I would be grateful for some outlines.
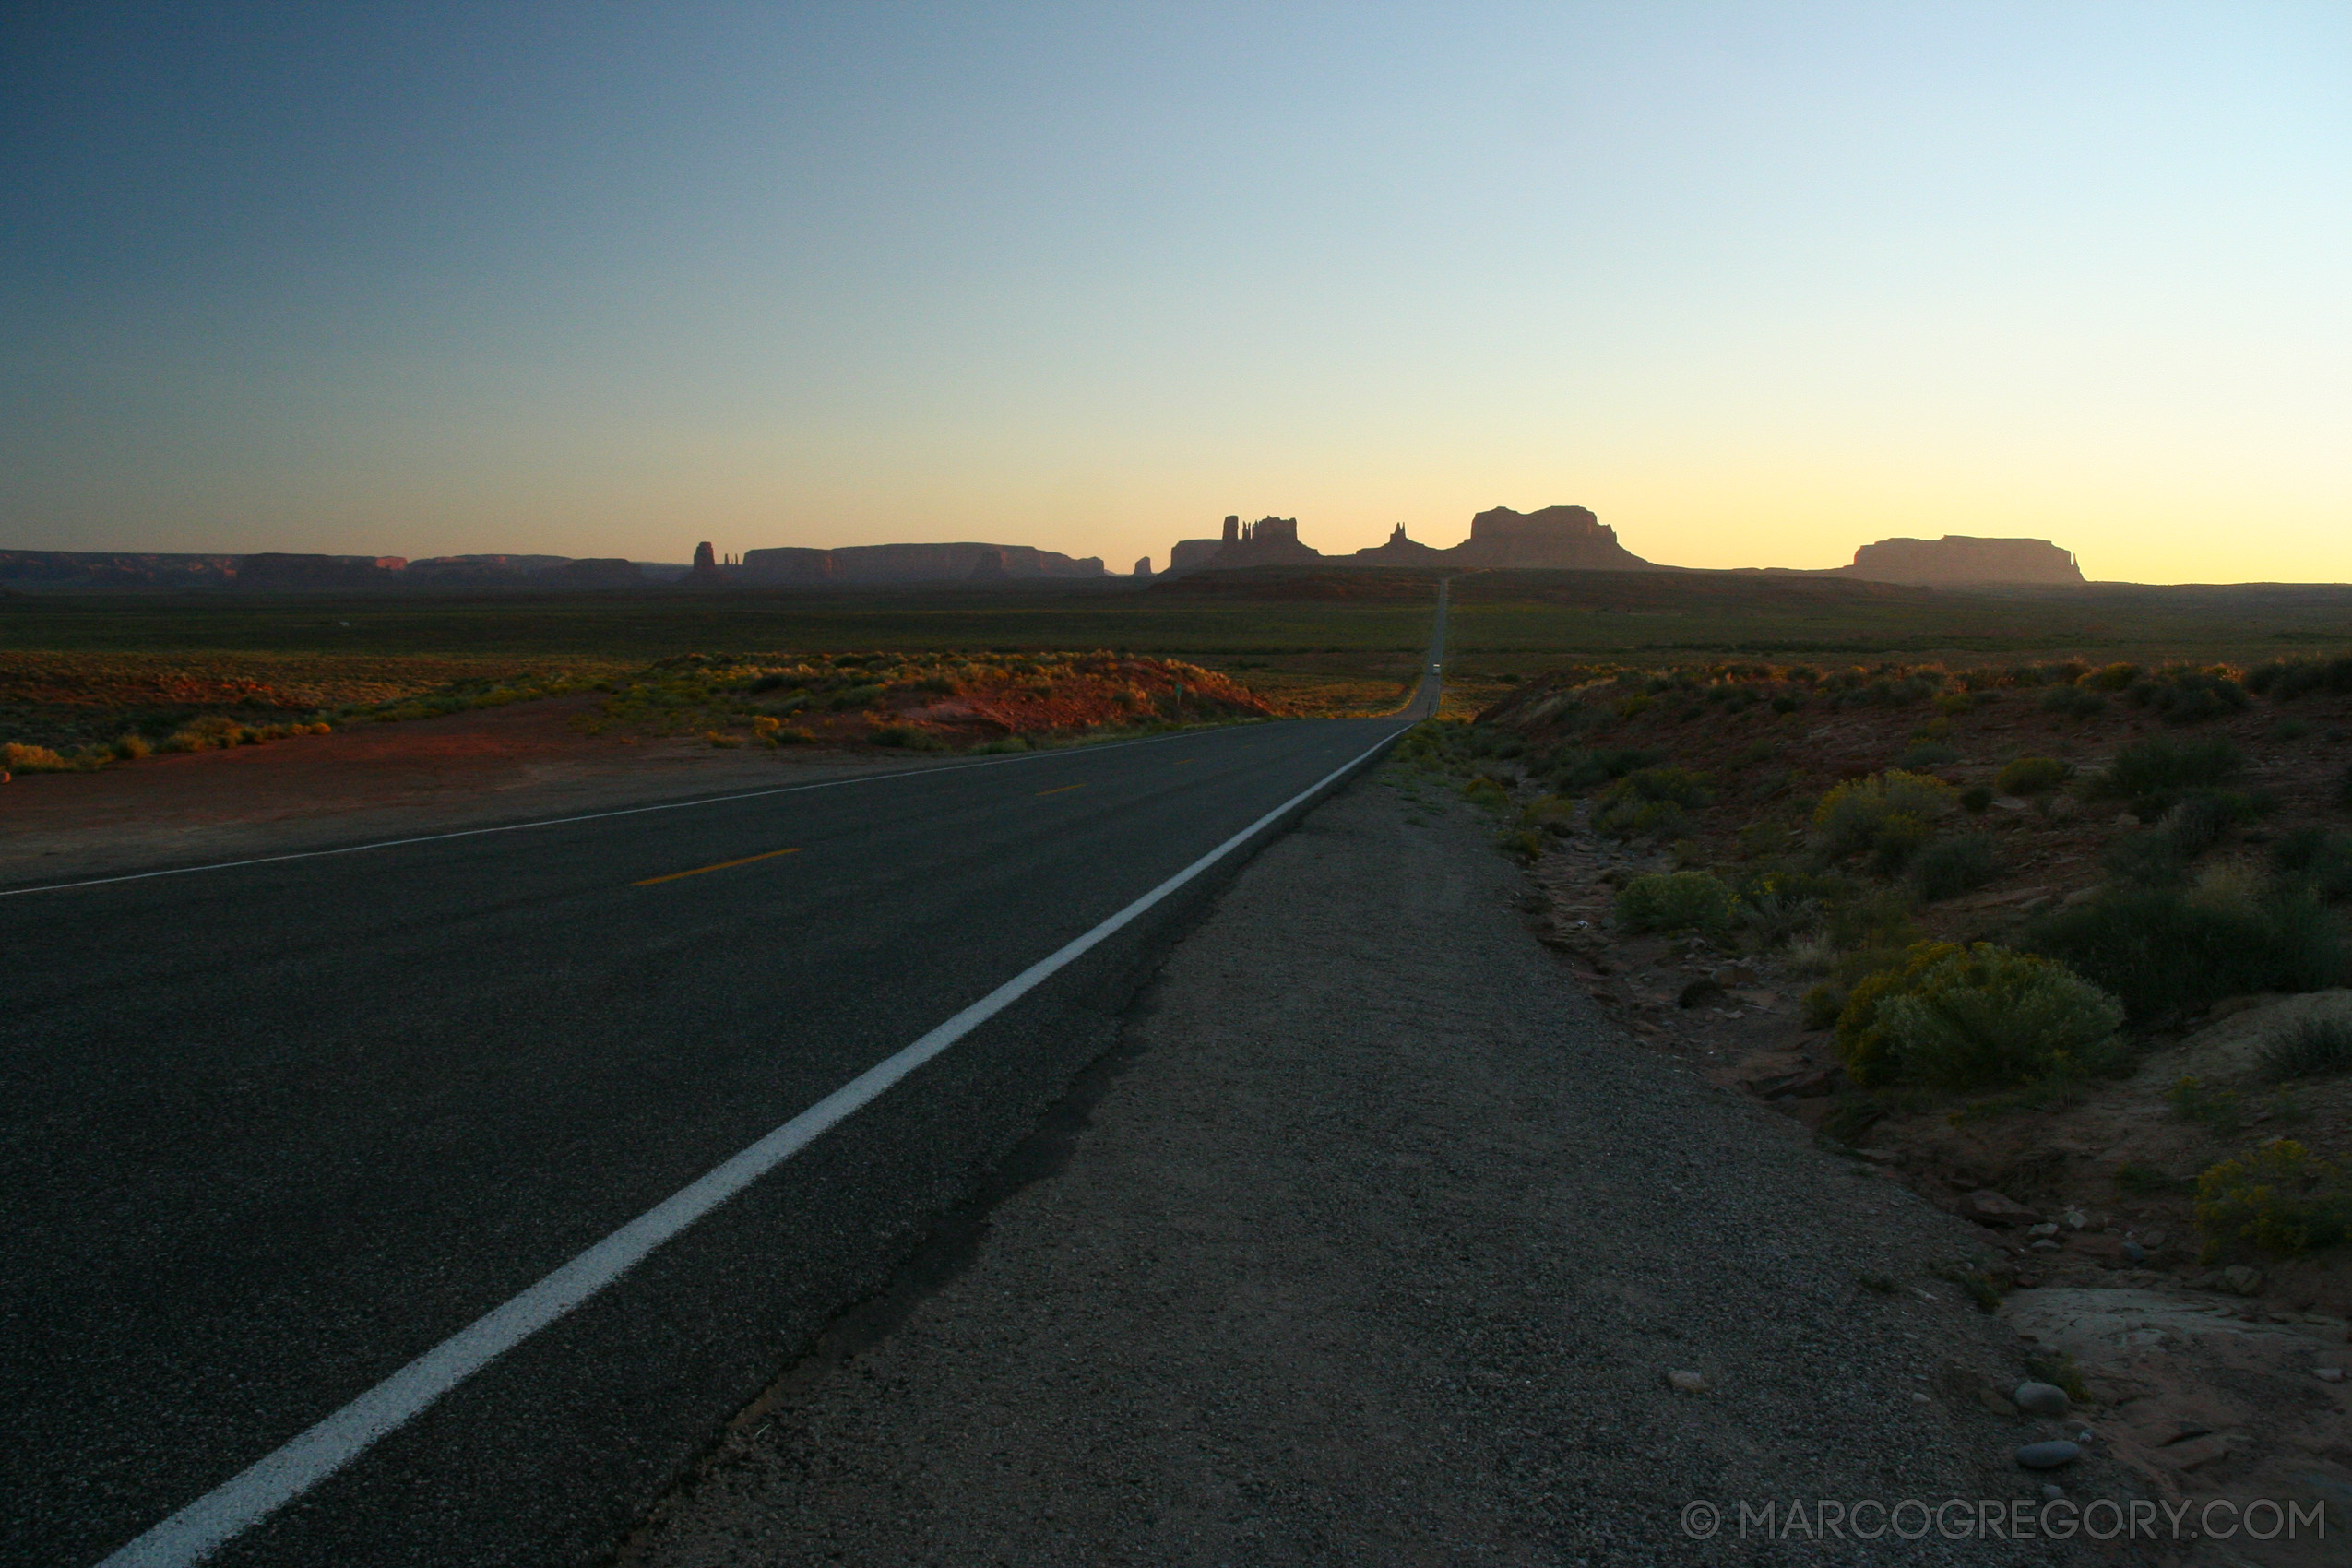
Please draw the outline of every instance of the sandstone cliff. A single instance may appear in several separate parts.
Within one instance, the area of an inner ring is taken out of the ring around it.
[[[2002,539],[1946,535],[1938,540],[1895,538],[1859,547],[1850,566],[1835,569],[1836,574],[1871,580],[1923,585],[1971,584],[2081,584],[2085,581],[2073,556],[2047,540],[2023,538]]]
[[[878,584],[1000,578],[1008,579],[1095,577],[1106,575],[1099,557],[1075,558],[1029,546],[958,542],[857,546],[827,550],[789,547],[746,551],[731,575],[735,580],[750,584]]]

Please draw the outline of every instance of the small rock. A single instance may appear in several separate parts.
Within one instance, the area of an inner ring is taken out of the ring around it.
[[[2149,1255],[2146,1249],[2136,1241],[2126,1241],[2121,1245],[2120,1251],[2125,1258],[2135,1265],[2145,1263]]]
[[[1996,1390],[1989,1386],[1978,1388],[1978,1397],[1981,1404],[1994,1414],[2008,1417],[2016,1416],[2019,1412],[2016,1406]]]
[[[2043,1237],[2049,1237],[2057,1234],[2060,1228],[2056,1222],[2044,1222],[2029,1227],[2026,1232],[2029,1236]]]
[[[2314,1376],[2324,1382],[2339,1383],[2345,1380],[2345,1370],[2339,1367],[2322,1367],[2313,1369]]]
[[[1996,1191],[1985,1189],[1967,1194],[1961,1201],[1961,1211],[1967,1218],[1988,1225],[2002,1226],[2037,1223],[2040,1218],[2037,1212]]]
[[[1922,1404],[1931,1403],[1929,1395],[1916,1391],[1912,1391],[1909,1396],[1912,1401]]]
[[[2040,1490],[2042,1498],[2048,1502],[2055,1502],[2063,1499],[2066,1495],[2062,1487],[2055,1483],[2045,1483]]]
[[[2037,1381],[2029,1381],[2019,1385],[2012,1396],[2013,1404],[2020,1409],[2031,1415],[2052,1417],[2062,1416],[2071,1408],[2071,1400],[2065,1390],[2050,1384]]]
[[[2260,1289],[2263,1277],[2260,1271],[2250,1266],[2241,1265],[2228,1266],[2220,1271],[2225,1288],[2240,1295],[2251,1296]]]
[[[2073,818],[2080,810],[2080,803],[2071,796],[2059,795],[2049,799],[2046,810],[2047,815],[2052,820],[2063,821]]]
[[[1705,1392],[1709,1386],[1704,1375],[1695,1371],[1677,1369],[1669,1371],[1666,1374],[1666,1382],[1676,1393],[1695,1394]]]
[[[2061,1243],[2052,1238],[2046,1237],[2034,1241],[2031,1244],[2031,1249],[2050,1251],[2061,1250]]]
[[[2083,1452],[2076,1443],[2063,1441],[2046,1441],[2024,1445],[2017,1450],[2015,1457],[2019,1465],[2025,1468],[2042,1470],[2061,1468],[2075,1461]]]
[[[2068,1229],[2079,1230],[2085,1229],[2089,1224],[2087,1216],[2080,1208],[2070,1207],[2062,1211],[2061,1219]]]
[[[2142,1244],[2152,1251],[2163,1247],[2168,1240],[2168,1232],[2161,1229],[2152,1229],[2143,1233],[2139,1238]]]

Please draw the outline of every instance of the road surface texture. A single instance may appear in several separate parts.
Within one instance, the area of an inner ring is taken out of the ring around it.
[[[2013,1340],[1927,1271],[1969,1248],[1967,1227],[1804,1140],[1800,1130],[1632,1045],[1593,1010],[1515,914],[1520,875],[1487,844],[1493,826],[1459,804],[1425,826],[1384,783],[1363,779],[1259,856],[1173,953],[1128,1020],[1122,1043],[1012,1163],[1006,1192],[752,1407],[700,1478],[662,1506],[622,1554],[628,1568],[822,1564],[1313,1564],[2066,1562],[2067,1548],[1966,1541],[1740,1539],[1738,1503],[1841,1500],[2040,1499],[2012,1453],[2039,1431],[1980,1408],[1969,1380],[2020,1381]],[[1704,1544],[1681,1533],[1681,1510],[1704,1499],[1728,1511],[1721,1533]],[[2096,1459],[2062,1478],[2078,1500],[2117,1484]],[[1672,1392],[1668,1372],[1700,1372],[1708,1392]]]
[[[602,1553],[834,1314],[872,1289],[1110,1043],[1135,988],[1245,851],[1227,856],[595,1291],[558,1273],[695,1182],[1400,731],[1403,719],[1265,724],[867,778],[726,801],[57,890],[0,892],[0,978],[8,1048],[0,1057],[0,1562],[74,1568],[141,1542],[123,1562],[310,1564],[571,1564]],[[556,1301],[542,1325],[398,1420],[382,1414],[489,1341],[468,1326],[517,1301]],[[274,1486],[291,1502],[248,1518]]]

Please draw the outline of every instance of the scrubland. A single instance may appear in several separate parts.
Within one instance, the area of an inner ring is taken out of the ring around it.
[[[1587,666],[1525,682],[1471,722],[1431,723],[1407,742],[1407,764],[1493,812],[1501,848],[1529,865],[1543,935],[1636,1035],[1794,1119],[1869,1178],[1895,1180],[1982,1227],[1983,1247],[1951,1269],[1984,1303],[2037,1325],[2067,1375],[2154,1480],[2179,1491],[2237,1493],[2316,1464],[2332,1476],[2352,1426],[2330,1381],[2352,1350],[2352,680],[2349,655],[2274,659],[2248,665],[2080,661],[1834,665],[1726,661],[1649,670]],[[2193,1418],[2215,1441],[2189,1449],[2169,1426]],[[2116,1336],[2116,1312],[2145,1320]]]

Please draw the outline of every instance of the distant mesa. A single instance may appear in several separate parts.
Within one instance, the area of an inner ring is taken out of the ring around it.
[[[266,591],[311,592],[508,588],[577,589],[642,586],[647,579],[639,565],[621,559],[579,559],[539,554],[475,554],[422,558],[266,552],[237,555],[137,552],[0,551],[0,582],[37,588],[228,588]]]
[[[1552,505],[1526,515],[1501,506],[1474,515],[1469,540],[1443,550],[1409,540],[1401,522],[1385,542],[1340,557],[1327,557],[1299,540],[1297,519],[1269,517],[1243,525],[1237,515],[1225,517],[1223,538],[1180,540],[1172,547],[1170,575],[1201,570],[1313,563],[1328,564],[1448,566],[1475,569],[1529,568],[1644,571],[1674,570],[1656,565],[1622,549],[1612,529],[1599,523],[1595,513],[1582,506]]]
[[[1153,576],[1150,556],[1137,559],[1133,575],[1139,579],[1147,579]]]
[[[1895,538],[1859,547],[1850,566],[1832,569],[1835,574],[1871,580],[1922,586],[1974,584],[2085,584],[2075,556],[2047,540],[1945,535],[1938,540]]]
[[[724,569],[731,581],[753,585],[897,584],[925,582],[1026,580],[1046,578],[1099,578],[1107,576],[1100,557],[1075,558],[1029,546],[973,543],[888,544],[824,549],[784,547],[744,551],[738,565]]]

